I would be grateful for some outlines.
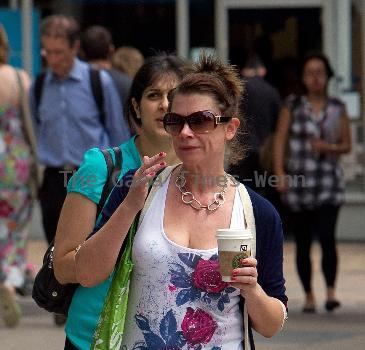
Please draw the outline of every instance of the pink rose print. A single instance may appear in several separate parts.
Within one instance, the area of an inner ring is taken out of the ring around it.
[[[168,288],[170,292],[175,292],[177,290],[176,286],[172,285],[169,285]]]
[[[0,217],[8,217],[13,213],[14,209],[13,207],[9,205],[9,203],[3,200],[0,200]]]
[[[217,324],[209,314],[199,308],[195,310],[189,307],[188,307],[186,313],[182,322],[181,327],[183,334],[189,345],[194,346],[200,344],[207,344],[211,339],[214,333],[218,326]]]
[[[192,279],[193,283],[196,288],[201,289],[209,293],[219,293],[226,288],[228,284],[222,281],[221,275],[219,271],[219,264],[218,260],[206,260],[200,259],[198,262],[194,271],[192,274]]]

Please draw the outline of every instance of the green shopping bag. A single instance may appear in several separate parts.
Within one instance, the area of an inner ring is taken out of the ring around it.
[[[128,303],[128,299],[130,279],[133,266],[131,259],[132,246],[135,233],[136,233],[139,219],[139,215],[137,215],[128,233],[127,238],[128,240],[124,251],[117,267],[107,295],[105,301],[103,309],[99,318],[98,324],[95,331],[91,350],[119,350],[122,342],[123,335]]]

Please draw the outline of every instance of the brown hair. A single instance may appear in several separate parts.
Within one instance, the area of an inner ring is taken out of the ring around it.
[[[141,52],[136,48],[129,46],[122,46],[117,49],[113,55],[111,61],[114,68],[119,70],[124,73],[133,78],[138,70],[144,63],[144,58]]]
[[[226,117],[235,118],[239,118],[241,123],[238,133],[242,134],[245,130],[244,121],[240,114],[239,106],[244,92],[244,84],[236,67],[229,64],[225,64],[212,55],[208,55],[203,52],[200,56],[198,62],[193,64],[188,73],[177,87],[171,93],[169,97],[170,104],[169,108],[171,108],[172,101],[177,94],[206,94],[212,97],[217,103],[222,114]],[[237,140],[241,137],[236,137],[230,141],[226,156],[230,164],[236,164],[244,157],[246,149],[242,143]]]
[[[82,35],[80,43],[80,47],[83,57],[86,61],[102,59],[109,59],[109,58],[113,44],[112,36],[109,30],[102,26],[89,26]]]
[[[9,46],[8,38],[5,30],[3,26],[0,23],[0,64],[6,64],[8,60]]]
[[[42,22],[41,27],[41,37],[47,37],[62,38],[66,39],[69,43],[70,47],[73,47],[76,41],[79,40],[80,33],[79,24],[74,18],[62,15],[54,15],[46,17]]]

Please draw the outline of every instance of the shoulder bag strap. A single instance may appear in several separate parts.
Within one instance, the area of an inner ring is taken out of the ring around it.
[[[34,131],[33,124],[30,111],[26,93],[21,76],[18,70],[15,69],[15,71],[18,83],[20,104],[20,114],[22,121],[22,129],[26,140],[30,148],[32,160],[33,173],[32,175],[35,187],[34,191],[36,192],[39,184],[40,184],[40,172],[38,168],[38,164],[36,144],[36,137]]]
[[[123,158],[122,153],[120,147],[113,147],[115,148],[101,150],[105,160],[107,168],[107,179],[104,185],[100,200],[97,207],[97,214],[96,218],[98,217],[105,204],[106,201],[111,191],[117,182],[122,168],[122,164]],[[111,153],[109,153],[113,150],[115,157],[115,163],[113,160]]]
[[[101,151],[104,157],[106,163],[107,171],[107,176],[106,181],[103,188],[99,203],[98,202],[97,209],[97,213],[96,217],[97,219],[105,203],[109,193],[113,186],[113,180],[111,175],[112,175],[114,168],[114,163],[112,157],[110,153],[107,149],[102,149]]]
[[[119,176],[122,170],[122,165],[123,157],[121,149],[118,145],[117,147],[113,147],[110,151],[113,151],[115,160],[114,167],[111,175],[112,179],[112,187],[111,187],[109,192],[111,191],[113,187],[117,184]]]
[[[243,184],[240,184],[238,189],[243,205],[244,212],[245,222],[246,227],[251,230],[253,237],[252,252],[252,256],[255,257],[256,255],[256,228],[254,214],[252,204],[250,197],[246,188]]]
[[[33,154],[37,153],[36,152],[36,139],[34,131],[30,114],[29,105],[27,102],[27,98],[22,79],[19,71],[15,70],[16,75],[18,83],[21,114],[22,121],[25,131],[25,136],[31,148]]]
[[[113,147],[112,150],[114,153],[115,160],[114,173],[117,171],[118,171],[118,174],[115,175],[119,175],[119,174],[122,169],[122,165],[123,157],[121,150],[121,149],[118,145],[117,147]]]
[[[252,249],[252,256],[255,257],[256,255],[256,228],[255,221],[252,204],[251,200],[246,188],[243,184],[239,184],[239,192],[243,205],[245,221],[245,227],[251,230],[253,236]],[[243,306],[244,326],[244,350],[253,350],[253,346],[251,346],[252,339],[250,342],[251,336],[249,326],[249,318],[245,302]]]

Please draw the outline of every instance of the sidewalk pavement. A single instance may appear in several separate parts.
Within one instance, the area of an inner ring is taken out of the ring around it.
[[[342,307],[331,315],[324,310],[325,294],[324,284],[320,270],[320,250],[317,244],[313,248],[313,257],[314,289],[317,299],[317,314],[308,315],[301,313],[303,298],[301,289],[294,265],[294,244],[287,241],[284,252],[285,258],[284,267],[289,305],[289,318],[282,332],[268,340],[256,334],[256,350],[304,350],[308,349],[325,350],[363,350],[365,345],[365,299],[364,295],[365,287],[365,244],[343,243],[339,244],[338,248],[340,259],[338,282],[338,297],[342,303]],[[19,299],[23,310],[23,317],[17,329],[6,329],[0,319],[0,350],[16,350],[20,349],[35,350],[58,350],[63,349],[64,339],[63,329],[55,327],[51,315],[37,307],[30,297]],[[29,261],[39,267],[47,244],[40,240],[32,240],[29,245]]]

